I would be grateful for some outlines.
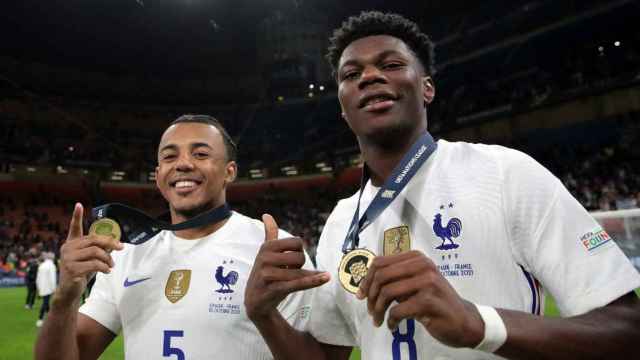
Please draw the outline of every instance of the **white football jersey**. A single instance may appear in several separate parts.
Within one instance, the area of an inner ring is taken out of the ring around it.
[[[264,224],[234,211],[228,221],[218,230],[209,236],[193,241],[195,246],[183,246],[187,240],[179,239],[170,231],[162,231],[152,239],[140,245],[125,244],[125,249],[111,253],[115,264],[110,274],[99,274],[88,301],[80,307],[80,312],[92,318],[116,334],[123,331],[126,359],[169,359],[173,360],[200,359],[272,359],[272,355],[253,323],[248,319],[244,306],[244,291],[256,255],[264,239]],[[310,292],[297,292],[289,295],[279,306],[280,313],[296,328],[303,329],[310,310]],[[280,231],[280,238],[291,237],[287,232]],[[304,268],[313,269],[308,258]]]
[[[366,248],[378,255],[389,254],[408,248],[421,251],[435,263],[441,273],[464,299],[479,304],[542,315],[544,308],[543,286],[557,301],[557,305],[564,316],[581,314],[610,302],[640,286],[640,276],[618,247],[587,212],[570,194],[556,177],[530,157],[520,152],[502,147],[440,140],[437,149],[417,173],[380,216],[360,233],[359,247]],[[343,289],[338,280],[338,267],[343,254],[341,250],[357,204],[358,193],[339,202],[328,219],[320,239],[317,254],[318,268],[331,272],[332,277],[329,283],[315,290],[309,330],[319,341],[330,344],[361,347],[363,359],[415,360],[420,359],[495,359],[495,355],[467,349],[449,348],[431,337],[421,324],[414,320],[402,321],[396,334],[389,331],[385,323],[379,328],[375,328],[367,311],[366,300],[361,301]],[[378,190],[369,181],[363,192],[360,214],[364,212]]]

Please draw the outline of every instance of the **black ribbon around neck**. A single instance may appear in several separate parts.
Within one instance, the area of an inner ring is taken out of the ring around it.
[[[137,245],[141,244],[147,241],[163,230],[167,230],[176,231],[200,227],[226,219],[231,216],[231,209],[227,203],[218,207],[202,213],[186,221],[177,224],[173,224],[154,218],[139,210],[119,203],[111,203],[93,208],[92,213],[94,221],[104,218],[109,218],[115,221],[120,225],[121,231],[121,242]]]

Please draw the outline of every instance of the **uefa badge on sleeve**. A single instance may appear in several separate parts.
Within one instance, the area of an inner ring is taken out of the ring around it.
[[[366,276],[369,268],[375,256],[375,254],[369,250],[360,248],[361,249],[355,249],[344,255],[340,263],[338,271],[340,283],[345,290],[353,294],[357,293],[360,283]]]

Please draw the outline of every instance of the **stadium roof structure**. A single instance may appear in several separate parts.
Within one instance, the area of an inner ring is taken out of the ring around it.
[[[240,81],[242,89],[237,91],[239,80],[264,78],[265,65],[258,55],[264,44],[260,37],[260,24],[270,17],[284,16],[288,13],[313,14],[322,24],[318,35],[324,47],[330,31],[348,16],[366,10],[392,11],[405,15],[419,23],[442,47],[449,63],[469,52],[463,40],[475,32],[488,29],[498,29],[483,34],[486,47],[531,24],[529,15],[539,18],[565,17],[572,12],[609,3],[629,3],[625,0],[612,2],[589,0],[567,6],[550,0],[508,1],[491,0],[472,4],[464,0],[391,2],[379,0],[364,1],[316,0],[79,0],[54,1],[22,0],[3,3],[0,19],[0,40],[3,44],[0,56],[9,57],[21,63],[36,63],[95,73],[102,73],[125,78],[141,78],[151,86],[166,78],[177,83],[185,79],[211,79],[209,84],[193,84],[184,87],[209,86],[219,88],[221,93],[233,93],[230,99],[212,97],[212,102],[255,102],[261,91],[257,81]],[[320,56],[313,55],[315,61],[323,61]],[[291,28],[290,33],[295,33],[297,28]]]

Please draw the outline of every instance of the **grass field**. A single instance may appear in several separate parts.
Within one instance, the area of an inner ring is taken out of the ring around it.
[[[26,294],[26,288],[8,288],[6,289],[0,289],[0,319],[2,319],[2,325],[0,328],[0,360],[25,360],[33,358],[32,349],[37,333],[37,329],[35,323],[37,319],[40,302],[36,302],[36,307],[32,310],[28,310],[24,309],[24,302]],[[100,359],[105,360],[119,360],[124,359],[124,355],[122,338],[118,337],[110,346]],[[546,314],[549,316],[557,316],[558,312],[552,300],[548,298],[546,305]],[[361,358],[357,350],[351,355],[351,360],[358,360]]]

